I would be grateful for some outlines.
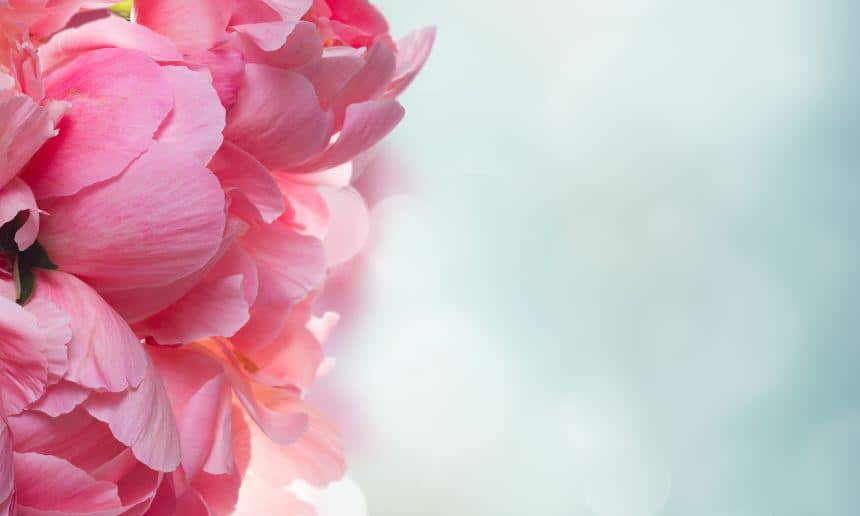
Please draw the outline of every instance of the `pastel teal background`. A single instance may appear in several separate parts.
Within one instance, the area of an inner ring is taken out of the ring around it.
[[[404,97],[407,120],[388,141],[421,187],[418,196],[389,200],[381,245],[371,259],[366,313],[342,348],[336,382],[358,400],[363,434],[351,451],[355,479],[364,487],[372,516],[848,516],[860,513],[860,272],[860,238],[860,106],[856,1],[549,0],[541,2],[474,0],[377,0],[398,35],[430,22],[439,25],[438,46],[424,74]]]

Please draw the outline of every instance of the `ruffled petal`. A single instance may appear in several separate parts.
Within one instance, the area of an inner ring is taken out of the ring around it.
[[[118,392],[140,384],[146,372],[146,356],[137,338],[122,318],[90,287],[73,276],[59,271],[40,271],[36,272],[36,287],[33,299],[50,302],[69,316],[72,336],[68,345],[69,361],[66,379],[90,388]]]
[[[121,393],[95,393],[83,404],[87,411],[95,418],[108,424],[112,433],[118,440],[131,448],[138,460],[155,470],[164,472],[173,471],[179,464],[181,456],[181,447],[178,431],[167,393],[155,367],[147,360],[148,365],[145,377],[138,387]]]
[[[288,171],[299,173],[329,169],[347,162],[353,159],[377,143],[392,131],[402,119],[405,114],[403,107],[395,101],[389,100],[369,101],[350,105],[346,110],[345,122],[337,140],[317,157]]]
[[[426,27],[415,31],[397,41],[397,63],[393,79],[385,94],[386,98],[396,98],[410,85],[423,68],[430,55],[435,41],[436,33],[436,27]]]
[[[251,219],[258,218],[265,223],[271,223],[283,214],[286,208],[286,203],[276,180],[272,174],[252,156],[230,142],[225,142],[210,164],[210,168],[215,172],[224,189],[232,197],[231,210]]]

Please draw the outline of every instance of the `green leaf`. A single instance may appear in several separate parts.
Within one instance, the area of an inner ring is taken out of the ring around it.
[[[31,267],[53,270],[58,269],[58,266],[51,260],[43,246],[38,242],[34,242],[29,248],[19,253],[19,259],[22,259]]]
[[[26,211],[21,211],[10,221],[0,227],[0,252],[15,253],[18,251],[18,247],[15,238],[17,232],[23,225],[30,214]]]
[[[35,289],[35,276],[30,266],[18,256],[15,261],[13,267],[13,276],[16,289],[16,300],[18,304],[23,305],[30,299]]]
[[[109,6],[109,10],[120,16],[121,16],[127,20],[130,20],[133,7],[133,0],[125,0],[117,3],[110,7]]]

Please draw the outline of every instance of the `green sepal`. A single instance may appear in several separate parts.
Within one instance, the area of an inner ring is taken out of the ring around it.
[[[51,260],[43,246],[37,241],[32,244],[29,248],[19,253],[19,259],[23,259],[31,267],[44,269],[55,270],[59,267]]]
[[[15,260],[13,267],[13,275],[16,292],[16,302],[20,305],[24,305],[30,298],[33,294],[35,289],[35,276],[31,266],[19,256]]]

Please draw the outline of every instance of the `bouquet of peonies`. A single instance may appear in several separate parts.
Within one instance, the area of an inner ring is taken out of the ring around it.
[[[396,98],[413,80],[430,53],[435,31],[426,28],[395,42],[381,13],[365,0],[140,0],[120,3],[80,0],[0,0],[0,514],[314,515],[314,495],[346,473],[338,430],[304,396],[316,378],[332,369],[322,347],[338,318],[333,312],[314,316],[313,306],[331,268],[349,261],[361,248],[366,206],[351,185],[354,163],[396,126],[405,113]]]

